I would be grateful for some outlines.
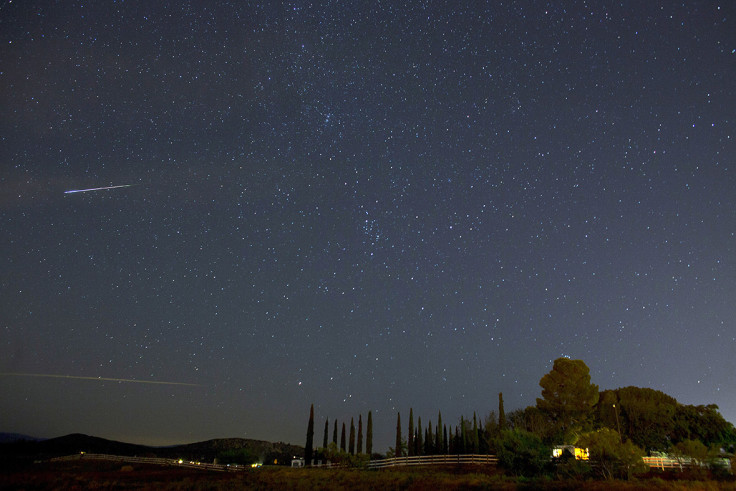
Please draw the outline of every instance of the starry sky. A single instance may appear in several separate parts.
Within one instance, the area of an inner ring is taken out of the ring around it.
[[[146,444],[184,443],[218,437],[242,437],[304,444],[310,403],[314,403],[318,442],[325,419],[346,421],[373,410],[375,450],[393,445],[396,411],[454,424],[461,416],[488,415],[503,391],[506,411],[534,404],[541,391],[538,382],[561,355],[584,360],[601,390],[632,385],[660,390],[687,404],[717,404],[726,419],[736,421],[736,17],[736,3],[729,1],[538,1],[461,2],[413,1],[157,2],[103,0],[92,2],[1,2],[0,16],[0,430],[49,437],[76,432]],[[67,191],[126,186],[74,193]]]

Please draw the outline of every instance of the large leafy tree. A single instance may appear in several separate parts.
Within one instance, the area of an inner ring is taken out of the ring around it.
[[[698,440],[708,447],[722,447],[730,451],[736,443],[736,429],[720,415],[716,405],[695,406],[679,404],[673,397],[657,390],[630,386],[613,390],[602,391],[596,409],[596,417],[599,425],[615,430],[621,434],[622,440],[630,439],[637,445],[647,450],[667,450],[673,445],[686,440]]]
[[[581,360],[574,360],[562,357],[555,360],[551,371],[542,377],[539,384],[542,388],[542,398],[537,398],[537,407],[550,418],[554,424],[556,431],[554,438],[572,442],[576,434],[589,426],[594,407],[599,397],[598,386],[590,382],[589,367]]]
[[[514,429],[521,429],[535,434],[546,440],[551,439],[553,431],[552,422],[545,413],[540,410],[537,406],[528,406],[523,409],[518,409],[513,411],[507,415],[506,422],[507,430],[509,426]]]
[[[715,404],[694,406],[678,404],[675,409],[673,433],[672,438],[674,442],[686,440],[698,440],[708,447],[714,446],[721,447],[732,452],[736,444],[736,430],[732,424],[725,420]]]
[[[620,417],[620,425],[623,433],[638,446],[646,450],[665,450],[670,446],[671,436],[674,426],[674,416],[677,405],[677,401],[663,392],[648,388],[642,388],[630,386],[615,390],[618,401],[614,415]],[[608,400],[607,396],[604,400]]]
[[[691,459],[693,460],[698,464],[706,463],[710,455],[707,447],[701,442],[697,440],[689,440],[687,439],[677,443],[673,448],[672,452],[679,460]]]

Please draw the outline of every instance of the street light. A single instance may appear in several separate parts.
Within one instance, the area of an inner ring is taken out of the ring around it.
[[[615,414],[616,418],[617,426],[620,442],[621,443],[623,443],[621,434],[620,425],[619,421],[618,412],[616,408],[616,404],[612,404]]]

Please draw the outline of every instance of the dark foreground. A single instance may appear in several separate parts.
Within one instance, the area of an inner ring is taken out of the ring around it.
[[[260,490],[339,490],[346,489],[369,490],[445,490],[487,489],[498,490],[535,489],[568,490],[658,490],[736,490],[736,482],[729,481],[685,480],[683,476],[665,475],[628,482],[521,480],[505,476],[487,467],[400,469],[374,471],[347,469],[294,469],[281,467],[253,469],[228,473],[173,467],[93,461],[77,461],[33,464],[16,470],[3,469],[0,475],[0,489],[45,490],[128,489],[187,490],[255,489]]]

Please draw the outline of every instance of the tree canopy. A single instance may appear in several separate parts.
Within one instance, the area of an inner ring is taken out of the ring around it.
[[[542,388],[542,398],[537,398],[537,407],[554,422],[556,437],[568,441],[574,439],[573,433],[578,433],[590,424],[593,409],[599,398],[598,386],[592,383],[587,365],[581,360],[574,360],[562,357],[555,360],[551,371],[542,377],[539,384]]]

